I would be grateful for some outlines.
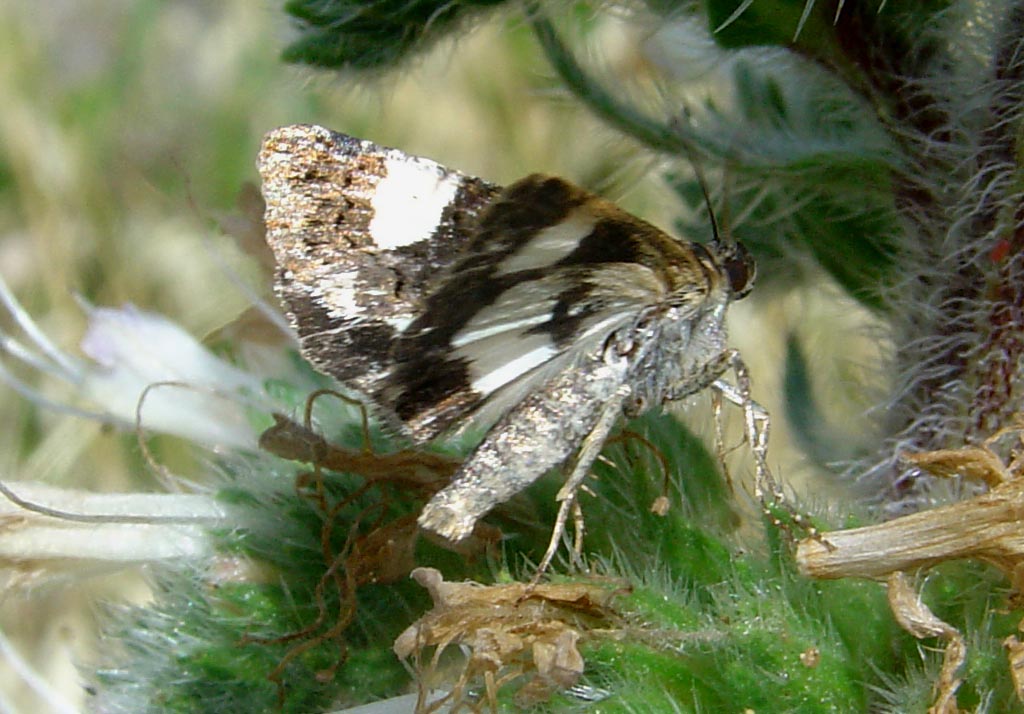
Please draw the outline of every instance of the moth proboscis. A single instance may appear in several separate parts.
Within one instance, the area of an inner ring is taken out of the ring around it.
[[[541,571],[554,553],[579,486],[618,419],[710,389],[744,408],[746,436],[753,449],[760,482],[775,491],[765,460],[768,415],[750,399],[749,378],[737,353],[727,347],[724,319],[728,304],[747,295],[755,277],[754,261],[742,245],[716,236],[708,244],[675,239],[610,202],[562,179],[536,173],[503,188],[414,156],[315,126],[298,125],[279,128],[266,136],[259,159],[266,209],[266,235],[278,266],[276,288],[300,341],[302,354],[317,368],[371,399],[376,415],[397,432],[421,443],[477,423],[490,427],[480,443],[459,467],[450,484],[433,496],[420,514],[420,526],[455,542],[468,536],[479,519],[554,467],[569,464],[555,531]],[[735,386],[721,379],[729,368],[737,374]]]

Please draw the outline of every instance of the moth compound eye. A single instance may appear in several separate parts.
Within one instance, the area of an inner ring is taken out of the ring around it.
[[[734,299],[740,299],[748,295],[752,288],[756,277],[756,266],[753,257],[743,244],[735,243],[731,252],[725,258],[723,266],[730,283],[730,288]]]

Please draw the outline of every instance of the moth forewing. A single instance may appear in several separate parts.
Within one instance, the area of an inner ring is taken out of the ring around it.
[[[266,238],[279,268],[274,285],[300,341],[303,355],[317,368],[364,393],[373,395],[378,380],[390,373],[392,345],[404,328],[418,315],[429,284],[464,250],[480,213],[498,191],[498,187],[422,159],[316,126],[298,125],[279,128],[265,136],[258,162],[265,205]]]
[[[427,321],[423,331],[404,336],[396,347],[410,359],[396,358],[396,367],[381,400],[392,405],[417,437],[428,438],[471,416],[477,425],[487,425],[555,371],[570,368],[581,355],[600,349],[611,333],[630,323],[665,292],[663,284],[647,268],[631,263],[550,268],[545,275],[510,285],[494,303],[472,303],[472,292],[460,297],[453,289],[450,301],[459,301],[461,306],[450,311],[447,320],[431,315],[441,326],[457,322],[463,327],[445,332]],[[468,320],[457,321],[456,311],[466,304],[475,305]]]

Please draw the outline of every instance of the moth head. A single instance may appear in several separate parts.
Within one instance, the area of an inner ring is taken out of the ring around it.
[[[713,238],[709,246],[723,275],[728,281],[732,300],[742,299],[752,290],[756,275],[756,265],[752,256],[742,243],[722,237],[707,184],[700,166],[691,151],[687,151],[694,169],[711,223]]]
[[[756,278],[756,264],[753,257],[743,244],[735,241],[715,241],[713,245],[722,271],[729,283],[730,291],[734,300],[741,299],[750,293]]]

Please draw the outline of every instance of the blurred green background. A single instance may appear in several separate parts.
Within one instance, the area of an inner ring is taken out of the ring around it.
[[[675,197],[659,183],[658,160],[599,124],[559,89],[526,27],[500,13],[456,41],[444,41],[397,70],[378,77],[320,74],[279,61],[292,35],[287,19],[273,4],[244,2],[13,2],[0,6],[0,174],[0,273],[47,334],[73,354],[86,324],[76,294],[97,305],[133,304],[169,316],[195,335],[207,335],[235,319],[250,303],[218,265],[218,254],[257,290],[268,296],[267,276],[217,226],[233,213],[243,184],[256,181],[254,159],[264,131],[295,122],[319,123],[503,183],[534,171],[554,172],[606,193],[650,221],[668,227],[681,210]],[[106,491],[157,489],[132,435],[112,433],[94,424],[41,411],[0,385],[0,478]],[[823,280],[811,289],[760,297],[733,307],[731,340],[752,365],[757,399],[772,409],[779,399],[788,334],[817,335],[805,344],[822,367],[814,378],[835,385],[836,373],[874,363],[877,341],[864,339],[851,346],[850,336],[869,319]],[[45,587],[5,597],[0,625],[34,666],[73,701],[83,698],[73,661],[88,660],[97,646],[93,622],[97,600],[146,597],[144,578],[125,573],[68,588]],[[606,71],[638,86],[657,84],[655,74],[642,52],[644,27],[605,19],[588,28]],[[777,417],[772,434],[772,464],[789,480],[812,473]],[[39,704],[5,663],[0,661],[0,704],[12,711],[36,711]],[[828,393],[831,413],[855,415],[866,406],[864,395],[853,389]],[[55,398],[67,393],[58,386],[23,370],[18,374]],[[189,461],[170,446],[158,453],[187,469]],[[704,404],[691,418],[709,434]],[[861,428],[847,420],[851,441]],[[12,326],[0,315],[0,329]]]

